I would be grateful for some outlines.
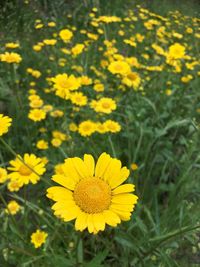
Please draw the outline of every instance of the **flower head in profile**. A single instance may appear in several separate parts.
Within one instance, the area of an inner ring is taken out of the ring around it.
[[[48,235],[47,233],[38,229],[38,230],[35,231],[37,232],[32,233],[31,238],[31,243],[35,246],[33,247],[38,248],[42,246],[42,244],[44,244]]]
[[[52,207],[55,215],[66,221],[70,221],[75,219],[75,229],[81,231],[87,228],[89,232],[95,234],[105,229],[106,224],[115,227],[122,221],[126,221],[130,220],[132,212],[137,201],[138,197],[132,193],[134,190],[134,184],[123,184],[129,175],[129,171],[126,167],[122,167],[121,161],[110,157],[107,153],[102,153],[97,162],[95,168],[95,163],[94,159],[91,155],[85,154],[83,160],[77,157],[66,159],[62,167],[63,173],[54,175],[52,179],[60,185],[51,187],[47,191],[47,197],[57,202]]]
[[[10,52],[5,52],[4,54],[0,54],[0,59],[2,62],[11,63],[20,63],[22,59],[20,55],[18,53]]]
[[[6,133],[8,132],[8,128],[10,127],[12,120],[10,117],[6,116],[5,116],[2,114],[0,114],[0,136],[1,136]]]
[[[27,153],[22,157],[18,156],[15,160],[11,160],[10,163],[11,166],[7,169],[11,171],[8,175],[8,178],[12,181],[17,181],[21,184],[25,185],[30,183],[35,184],[40,180],[40,176],[46,171],[44,162],[43,162],[41,158],[37,157],[33,154],[27,154]]]
[[[7,173],[6,169],[5,169],[1,167],[0,168],[0,184],[5,182],[7,179]]]

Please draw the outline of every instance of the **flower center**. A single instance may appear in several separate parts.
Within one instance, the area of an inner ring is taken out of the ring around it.
[[[77,185],[74,191],[74,199],[76,203],[84,212],[89,213],[99,213],[103,211],[104,210],[108,209],[109,206],[111,201],[111,189],[108,184],[104,181],[98,178],[88,178],[80,181]]]
[[[27,176],[31,174],[32,172],[31,168],[30,170],[31,167],[32,169],[31,165],[29,169],[29,167],[25,166],[26,165],[22,165],[21,167],[20,165],[19,172],[22,176]]]
[[[106,109],[110,108],[110,104],[105,102],[106,103],[102,103],[102,107]]]

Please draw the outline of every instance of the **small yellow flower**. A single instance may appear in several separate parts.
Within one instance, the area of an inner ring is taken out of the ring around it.
[[[4,54],[0,54],[0,59],[2,62],[13,63],[20,63],[22,59],[20,55],[18,53],[10,52],[12,53],[6,52]]]
[[[121,129],[121,127],[119,123],[112,120],[108,120],[104,122],[104,126],[107,130],[108,132],[115,133],[119,132]]]
[[[23,182],[20,180],[13,180],[9,181],[9,182],[7,186],[7,187],[10,192],[14,192],[15,190],[15,192],[19,191],[22,186],[23,186]]]
[[[82,53],[85,46],[84,44],[77,44],[73,47],[72,47],[71,51],[74,56],[76,56]]]
[[[38,109],[34,109],[30,110],[30,111],[28,115],[28,118],[36,122],[43,120],[46,118],[46,112],[44,110]]]
[[[64,29],[60,31],[59,34],[60,38],[64,41],[68,41],[73,37],[73,33],[69,30],[68,29]]]
[[[70,123],[69,126],[69,130],[73,132],[76,132],[78,130],[78,126],[74,123]]]
[[[81,92],[74,92],[76,93],[72,93],[70,96],[70,100],[71,100],[73,104],[75,104],[79,106],[85,106],[87,103],[87,96],[86,96]]]
[[[56,25],[56,23],[54,22],[49,22],[47,25],[50,27],[55,27]]]
[[[51,144],[55,147],[59,147],[62,143],[62,141],[58,138],[54,138],[51,140]]]
[[[0,184],[5,182],[7,179],[7,173],[6,169],[5,169],[1,167],[0,168]]]
[[[78,130],[81,135],[85,137],[88,136],[89,136],[95,132],[96,128],[96,127],[95,123],[90,120],[88,120],[81,122],[79,125]]]
[[[117,106],[115,101],[111,98],[105,97],[101,98],[100,100],[96,101],[94,108],[95,111],[98,112],[109,114],[114,110],[115,110]]]
[[[33,154],[26,154],[28,153],[24,154],[23,158],[19,156],[14,160],[11,160],[10,163],[11,166],[7,169],[11,171],[8,175],[8,178],[12,181],[18,181],[22,182],[23,186],[30,183],[35,184],[40,180],[40,176],[46,171],[45,166],[46,165],[42,162],[41,158],[37,157]]]
[[[32,233],[31,238],[31,243],[33,244],[35,248],[37,248],[41,247],[42,244],[44,244],[48,235],[47,233],[38,229],[36,232]]]
[[[11,49],[18,48],[19,46],[19,44],[17,43],[7,43],[6,42],[5,47]]]
[[[48,149],[48,142],[42,139],[40,140],[38,140],[37,144],[36,142],[36,147],[41,150],[45,150]]]
[[[138,165],[136,163],[132,163],[131,165],[131,169],[134,171],[136,171],[138,169]]]
[[[127,62],[118,60],[119,61],[114,61],[108,66],[108,70],[113,74],[118,74],[125,75],[131,72],[131,70],[129,64]]]
[[[176,44],[171,45],[169,48],[168,56],[173,59],[180,59],[184,57],[185,53],[185,47],[182,45],[178,43],[174,43]]]
[[[8,213],[12,215],[14,215],[18,213],[21,207],[20,206],[15,200],[13,200],[9,202],[6,209],[6,213]]]
[[[10,117],[6,116],[5,116],[2,114],[0,114],[0,136],[1,136],[6,133],[8,132],[8,128],[10,127],[12,120]]]

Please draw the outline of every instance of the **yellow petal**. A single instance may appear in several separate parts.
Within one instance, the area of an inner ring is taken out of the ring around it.
[[[75,229],[78,230],[83,231],[86,227],[87,229],[87,224],[88,226],[87,222],[88,218],[88,214],[84,212],[81,211],[78,215],[75,223]]]
[[[134,208],[135,205],[134,204],[130,205],[122,205],[113,203],[110,205],[110,209],[113,209],[126,212],[132,212]]]
[[[65,210],[65,209],[67,210],[71,208],[72,207],[76,206],[76,205],[73,199],[67,201],[66,200],[64,201],[59,201],[54,204],[51,208],[54,210],[61,210],[61,209]]]
[[[123,167],[120,171],[119,176],[116,176],[115,179],[110,180],[110,182],[109,182],[112,189],[116,188],[118,186],[124,182],[128,177],[130,172],[126,167]]]
[[[87,223],[89,233],[93,233],[95,229],[94,228],[93,218],[93,214],[88,214]]]
[[[70,179],[73,179],[77,184],[78,182],[81,178],[81,177],[74,166],[73,162],[73,158],[69,158],[67,159],[66,159],[64,163],[62,168],[64,172],[64,176],[65,176]]]
[[[72,197],[72,192],[69,190],[63,187],[57,186],[53,186],[55,187],[51,187],[47,189],[47,197],[55,201],[62,200],[67,200],[72,199],[73,195]]]
[[[67,189],[74,190],[75,187],[77,183],[73,178],[69,178],[60,174],[56,174],[58,175],[53,175],[52,180],[63,186],[67,188]]]
[[[105,173],[104,173],[102,178],[104,178],[102,179],[108,182],[108,183],[111,187],[112,189],[112,186],[115,182],[116,177],[120,177],[121,163],[121,161],[116,159],[111,159],[110,163],[106,170],[105,169]]]
[[[77,206],[73,206],[67,209],[60,209],[55,211],[54,214],[61,217],[64,221],[70,221],[76,218],[80,212],[80,208]]]
[[[120,219],[118,215],[112,211],[110,210],[105,210],[104,212],[103,210],[103,215],[105,219],[106,224],[107,224],[114,227],[118,225],[116,224],[119,224],[121,220]]]
[[[84,162],[87,168],[89,173],[90,173],[90,177],[93,177],[94,173],[95,163],[94,159],[91,155],[87,154],[85,154],[84,157]]]
[[[90,175],[90,171],[89,173],[88,169],[82,159],[78,158],[79,157],[76,157],[72,158],[73,165],[77,172],[81,177],[82,178],[88,178]]]
[[[101,154],[97,162],[95,170],[95,177],[99,178],[103,178],[102,177],[106,169],[110,163],[111,159],[111,157],[107,154],[105,152]]]
[[[101,231],[103,231],[105,228],[105,219],[102,213],[95,213],[97,214],[93,214],[93,219],[94,227],[96,231],[96,232]]]
[[[137,200],[139,198],[135,195],[127,193],[122,194],[114,195],[111,200],[112,203],[115,203],[123,205],[123,204],[127,205],[131,205],[137,203]]]
[[[134,192],[133,191],[135,190],[135,186],[132,184],[125,184],[123,185],[122,185],[114,189],[112,192],[113,195],[124,193]]]
[[[130,212],[126,212],[113,209],[110,209],[119,216],[122,221],[126,221],[130,220],[131,216],[131,213]]]

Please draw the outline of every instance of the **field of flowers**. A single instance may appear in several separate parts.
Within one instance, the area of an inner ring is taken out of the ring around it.
[[[71,267],[75,266],[86,267],[141,267],[195,267],[200,266],[200,137],[199,129],[200,119],[200,45],[200,19],[194,16],[187,16],[175,10],[163,15],[141,5],[134,4],[130,1],[115,1],[115,8],[107,1],[78,1],[70,4],[66,1],[59,1],[56,10],[47,6],[55,1],[25,1],[18,6],[12,6],[12,1],[2,9],[5,13],[3,19],[5,23],[1,31],[0,70],[0,247],[0,267]]]

